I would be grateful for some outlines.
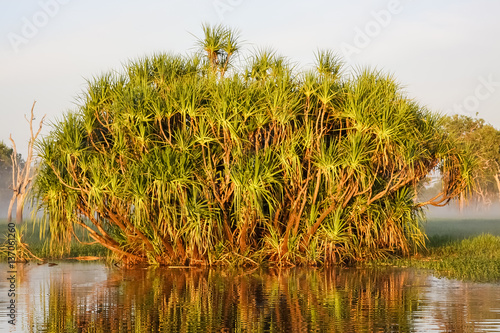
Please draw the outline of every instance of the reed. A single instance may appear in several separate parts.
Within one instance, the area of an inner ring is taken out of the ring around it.
[[[314,70],[298,73],[286,59],[271,51],[261,50],[239,67],[234,66],[239,47],[237,35],[228,28],[204,26],[205,37],[199,40],[200,52],[190,57],[157,54],[127,64],[121,74],[114,72],[90,80],[77,110],[68,113],[55,123],[50,134],[37,143],[40,162],[32,193],[57,245],[70,242],[75,226],[83,227],[92,238],[127,263],[146,262],[152,264],[198,264],[215,265],[240,260],[245,266],[268,262],[278,265],[343,263],[380,257],[390,253],[409,254],[424,244],[424,234],[418,223],[422,206],[443,204],[467,189],[471,182],[470,170],[475,162],[442,131],[440,118],[406,96],[392,77],[373,70],[361,70],[350,76],[344,75],[341,61],[330,51],[318,51]],[[444,178],[442,191],[432,200],[419,203],[415,199],[416,188],[429,172],[439,168]]]

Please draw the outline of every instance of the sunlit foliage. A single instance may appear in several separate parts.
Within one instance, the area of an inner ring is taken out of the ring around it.
[[[483,203],[500,202],[500,131],[488,124],[482,119],[459,115],[455,115],[445,118],[444,127],[445,131],[455,138],[464,150],[469,150],[474,159],[476,166],[472,175],[473,179],[475,199],[479,199]]]
[[[238,69],[231,65],[239,49],[237,39],[232,31],[220,26],[204,26],[205,37],[199,41],[200,53],[191,57],[158,54],[127,64],[122,74],[105,74],[90,80],[77,111],[68,113],[54,125],[51,134],[40,141],[38,147],[41,163],[34,191],[55,239],[68,241],[76,225],[85,228],[94,239],[130,262],[212,264],[239,261],[245,265],[268,261],[279,265],[335,263],[378,257],[389,252],[408,254],[423,243],[424,235],[418,224],[421,205],[443,204],[463,191],[470,183],[468,158],[459,151],[440,128],[441,119],[406,96],[392,77],[370,70],[361,70],[350,76],[342,75],[342,62],[330,51],[318,51],[314,70],[297,73],[285,58],[266,50],[259,51]],[[442,192],[427,203],[415,203],[415,187],[431,171],[439,168],[444,179]]]

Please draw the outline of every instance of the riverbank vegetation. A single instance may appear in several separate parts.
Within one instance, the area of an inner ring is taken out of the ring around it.
[[[378,258],[392,253],[407,255],[423,246],[425,235],[418,223],[425,205],[442,205],[470,189],[475,162],[467,147],[460,145],[443,129],[443,118],[429,111],[407,96],[393,77],[366,68],[347,75],[340,60],[331,51],[317,51],[314,69],[300,73],[285,58],[271,51],[260,50],[241,65],[236,63],[239,46],[237,34],[221,26],[204,26],[204,37],[199,40],[200,52],[188,57],[166,54],[156,54],[127,64],[122,73],[112,72],[90,79],[77,110],[67,113],[53,125],[51,133],[38,142],[39,165],[33,188],[34,197],[55,242],[61,246],[71,241],[77,228],[83,228],[93,240],[110,250],[121,260],[129,263],[218,265],[239,258],[246,264],[271,263],[277,265],[304,264],[331,264]],[[426,176],[437,169],[442,175],[442,186],[433,198],[420,203],[415,194]]]
[[[489,234],[484,234],[460,240],[452,240],[448,237],[437,237],[431,238],[431,245],[420,255],[415,257],[390,259],[382,261],[383,264],[388,264],[396,266],[421,268],[433,270],[435,275],[449,278],[479,282],[496,282],[500,281],[500,236],[496,236]]]
[[[498,219],[478,220],[433,219],[425,224],[425,231],[429,236],[426,242],[426,248],[409,257],[388,257],[360,263],[360,267],[367,266],[386,266],[409,267],[432,270],[436,276],[469,281],[482,282],[500,282],[500,225]],[[29,220],[17,227],[16,260],[20,262],[26,261],[45,262],[63,259],[90,260],[98,260],[116,263],[116,257],[113,252],[96,243],[88,244],[92,239],[80,231],[76,235],[80,241],[74,240],[63,249],[50,243],[50,238],[41,237],[40,225]],[[7,248],[5,244],[0,249],[0,260],[7,260]],[[245,263],[243,259],[236,257],[231,263],[233,267],[238,266]],[[0,221],[0,234],[5,235],[7,223]],[[492,233],[482,233],[481,230],[488,230]]]

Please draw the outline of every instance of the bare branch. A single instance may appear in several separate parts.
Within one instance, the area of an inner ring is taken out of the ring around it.
[[[32,179],[31,171],[31,167],[33,156],[33,150],[35,142],[42,129],[46,115],[43,116],[39,124],[38,130],[35,135],[33,128],[33,121],[35,120],[34,113],[34,108],[36,104],[34,100],[31,110],[29,120],[25,115],[24,117],[29,124],[30,132],[30,138],[28,144],[28,154],[25,162],[22,168],[19,164],[17,149],[14,139],[12,138],[12,134],[10,134],[9,139],[12,143],[13,151],[11,156],[12,164],[12,185],[13,195],[8,213],[8,220],[11,221],[12,209],[14,200],[17,204],[16,220],[19,224],[22,220],[22,214],[25,197]]]

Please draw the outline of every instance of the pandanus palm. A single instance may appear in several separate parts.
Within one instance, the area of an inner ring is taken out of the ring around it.
[[[406,97],[392,78],[367,69],[347,79],[343,76],[341,62],[329,51],[318,51],[316,68],[303,74],[295,72],[285,59],[270,51],[258,51],[242,72],[228,71],[238,51],[238,41],[233,31],[221,26],[204,26],[205,38],[198,42],[204,58],[197,55],[190,58],[159,54],[130,63],[122,75],[104,75],[90,82],[79,109],[64,116],[38,147],[42,161],[35,184],[35,196],[46,214],[53,236],[68,240],[74,224],[85,228],[91,237],[127,260],[164,264],[191,261],[213,264],[233,254],[246,257],[250,263],[258,256],[281,264],[311,262],[331,263],[373,257],[389,252],[409,253],[414,247],[422,245],[423,235],[418,224],[419,204],[415,202],[415,188],[428,173],[439,167],[445,178],[443,192],[433,200],[422,204],[440,204],[461,193],[469,185],[467,157],[441,132],[438,118]]]

